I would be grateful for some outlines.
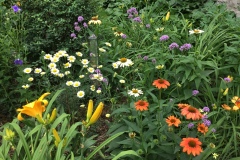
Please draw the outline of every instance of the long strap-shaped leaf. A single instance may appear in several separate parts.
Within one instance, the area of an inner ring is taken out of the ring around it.
[[[24,135],[20,127],[15,123],[10,123],[9,125],[13,127],[18,134],[23,145],[25,152],[27,156],[27,158],[28,160],[32,160],[29,147],[27,143]]]
[[[136,154],[138,153],[133,150],[126,150],[128,151],[123,151],[121,152],[111,160],[116,160],[124,156],[129,155],[133,155],[137,156],[141,158],[138,154]]]
[[[86,159],[86,160],[90,160],[96,153],[106,145],[116,138],[123,134],[125,132],[120,132],[112,136],[107,139],[96,148],[93,150],[94,151],[90,153]]]

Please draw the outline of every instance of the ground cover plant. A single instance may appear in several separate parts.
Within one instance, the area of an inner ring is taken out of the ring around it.
[[[198,8],[192,3],[188,2],[193,14],[189,14],[189,9],[186,5],[175,7],[180,2],[154,1],[135,2],[131,1],[101,1],[97,3],[99,7],[96,12],[89,15],[87,10],[80,13],[73,14],[71,24],[65,24],[72,29],[64,32],[52,32],[55,36],[46,40],[46,46],[35,48],[40,51],[35,54],[33,60],[28,56],[35,46],[28,43],[25,52],[15,57],[1,55],[5,67],[1,73],[14,72],[14,77],[7,75],[1,84],[5,94],[1,99],[4,104],[10,103],[8,110],[12,111],[12,121],[3,125],[0,134],[2,138],[0,149],[0,159],[87,159],[164,159],[173,160],[236,159],[240,158],[239,145],[240,128],[238,127],[240,102],[239,93],[239,78],[240,72],[239,57],[239,19],[223,5],[218,5],[213,1],[198,1],[204,7]],[[1,1],[2,13],[9,12],[11,20],[18,21],[24,21],[20,15],[25,13],[28,6],[22,7],[24,3],[13,2],[9,4],[13,8],[7,8],[6,2]],[[3,43],[1,47],[9,50],[14,47],[13,43]],[[54,37],[61,37],[66,34],[64,43],[57,43]],[[1,32],[1,41],[5,42],[3,37],[11,36],[10,32]],[[54,49],[48,46],[50,41],[56,42]],[[16,83],[11,87],[7,82],[9,78]],[[13,100],[11,93],[18,96]],[[25,4],[33,4],[29,0]],[[39,17],[42,12],[34,15]],[[16,42],[22,42],[20,37]],[[6,21],[4,15],[2,21]],[[8,92],[14,88],[14,92]],[[15,27],[14,23],[9,25]],[[49,0],[45,2],[51,4]]]

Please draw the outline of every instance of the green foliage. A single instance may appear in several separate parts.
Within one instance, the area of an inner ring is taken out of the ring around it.
[[[62,1],[60,0],[52,2],[51,0],[41,1],[36,1],[28,0],[23,2],[22,3],[22,9],[26,18],[25,28],[28,30],[28,34],[26,38],[27,46],[29,53],[31,53],[29,59],[33,60],[33,58],[36,60],[41,52],[41,51],[45,51],[46,53],[50,53],[51,51],[56,52],[57,50],[64,49],[75,51],[81,49],[78,47],[79,43],[77,44],[69,40],[71,39],[70,35],[74,30],[73,24],[77,21],[77,17],[83,15],[88,20],[91,16],[95,16],[96,9],[95,5],[96,1],[94,0],[72,0]]]

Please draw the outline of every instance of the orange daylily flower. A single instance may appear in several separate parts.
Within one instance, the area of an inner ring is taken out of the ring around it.
[[[32,117],[37,117],[37,116],[41,118],[42,118],[42,114],[45,110],[45,108],[48,104],[48,101],[45,99],[44,98],[51,93],[44,93],[39,99],[34,101],[34,102],[29,103],[24,106],[23,107],[22,109],[20,108],[17,109],[18,113],[19,112],[17,117],[19,121],[21,121],[25,119],[22,116],[22,114],[25,114]]]

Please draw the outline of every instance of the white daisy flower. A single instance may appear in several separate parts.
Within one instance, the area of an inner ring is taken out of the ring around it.
[[[69,68],[73,65],[72,64],[68,62],[62,65],[64,65],[64,68]]]
[[[26,85],[22,85],[22,88],[26,89],[30,87],[27,83]]]
[[[65,75],[63,73],[59,73],[58,76],[58,77],[63,78]]]
[[[33,68],[25,68],[23,71],[23,72],[28,74],[31,73],[32,69]]]
[[[72,86],[73,85],[73,81],[67,81],[66,84],[68,86]]]
[[[50,61],[55,63],[59,61],[59,57],[54,57],[56,56],[53,57],[49,60],[52,60]]]
[[[88,59],[82,59],[81,62],[84,66],[85,65],[89,64],[89,63]]]
[[[68,53],[64,50],[60,50],[55,54],[58,54],[61,58],[64,54]]]
[[[42,72],[42,69],[40,68],[35,68],[34,73],[38,74]]]
[[[79,78],[84,78],[86,76],[84,75],[79,75]]]
[[[141,96],[139,95],[144,93],[143,92],[142,90],[139,90],[135,88],[131,89],[133,90],[128,90],[128,94],[135,97]]]
[[[125,84],[125,80],[122,79],[118,81],[123,84],[124,82]]]
[[[116,63],[112,63],[112,67],[115,69],[119,68],[118,67],[118,64]]]
[[[83,65],[83,68],[88,68],[88,65]]]
[[[82,98],[85,96],[85,92],[83,91],[78,91],[77,93],[77,97]]]
[[[66,72],[63,74],[68,75],[70,74],[70,71],[64,71]]]
[[[105,44],[106,46],[111,47],[112,46],[111,43],[107,42],[105,42]]]
[[[78,87],[82,84],[78,81],[74,81],[76,82],[73,82],[73,87]]]
[[[88,72],[93,73],[94,72],[94,68],[90,67],[86,70],[88,70]]]
[[[190,34],[200,34],[204,32],[203,30],[195,29],[194,30],[190,30],[189,33]]]
[[[99,51],[102,52],[106,52],[106,50],[102,48],[99,48]]]
[[[82,57],[84,55],[80,52],[76,52],[76,54],[77,56]]]
[[[74,62],[76,60],[75,56],[70,56],[67,58],[69,62]]]
[[[93,85],[91,85],[90,88],[91,91],[95,91],[95,86]]]
[[[117,65],[121,67],[125,67],[132,66],[134,64],[130,59],[124,58],[120,58],[119,61],[116,62]]]
[[[53,56],[49,54],[45,54],[47,55],[44,55],[44,59],[50,60],[52,57]]]
[[[46,72],[41,72],[40,75],[42,76],[46,74]]]
[[[99,89],[95,91],[97,92],[96,93],[100,94],[101,92],[101,90]]]
[[[58,75],[59,71],[57,68],[52,68],[51,71],[52,74],[57,75]]]
[[[96,68],[102,68],[103,66],[104,65],[100,65]]]
[[[48,66],[49,69],[56,68],[56,63],[49,63]]]
[[[29,81],[31,82],[35,79],[33,77],[29,77],[28,80]]]

